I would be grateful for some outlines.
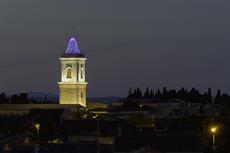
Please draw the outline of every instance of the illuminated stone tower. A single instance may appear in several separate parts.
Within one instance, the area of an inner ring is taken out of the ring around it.
[[[87,83],[85,80],[85,65],[86,59],[82,53],[81,55],[76,39],[72,37],[68,42],[68,46],[62,57],[59,58],[61,65],[61,82],[58,82],[59,86],[59,103],[62,104],[79,104],[84,107],[86,107],[86,89]]]

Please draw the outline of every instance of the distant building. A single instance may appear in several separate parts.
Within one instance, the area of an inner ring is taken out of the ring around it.
[[[85,80],[85,63],[86,59],[84,55],[81,53],[77,43],[76,39],[72,37],[68,42],[68,46],[66,50],[62,56],[59,59],[61,63],[61,82],[58,82],[59,86],[59,103],[62,104],[78,104],[84,107],[86,107],[86,89],[87,83]]]

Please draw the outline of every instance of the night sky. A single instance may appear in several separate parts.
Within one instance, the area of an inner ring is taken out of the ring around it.
[[[139,87],[144,88],[148,86],[154,89],[161,88],[166,85],[168,88],[195,87],[203,91],[210,87],[215,89],[219,88],[230,94],[230,1],[226,0],[114,0],[0,0],[0,90],[8,93],[23,92],[41,92],[58,93],[58,87],[57,83],[60,79],[60,68],[58,57],[65,51],[67,44],[67,40],[72,32],[71,28],[75,27],[77,36],[79,40],[80,50],[87,56],[87,68],[88,96],[126,96],[129,87]]]

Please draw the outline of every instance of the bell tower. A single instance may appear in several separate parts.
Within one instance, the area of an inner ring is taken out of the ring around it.
[[[61,82],[58,82],[59,86],[59,104],[78,104],[84,107],[86,107],[86,91],[87,83],[85,77],[85,65],[86,59],[84,55],[80,52],[77,41],[74,37],[73,37],[69,39],[67,49],[59,59],[61,64]]]

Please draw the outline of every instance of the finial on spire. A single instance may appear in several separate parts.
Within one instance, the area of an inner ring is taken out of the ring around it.
[[[71,36],[76,36],[77,34],[77,28],[76,27],[72,27],[71,32]]]

